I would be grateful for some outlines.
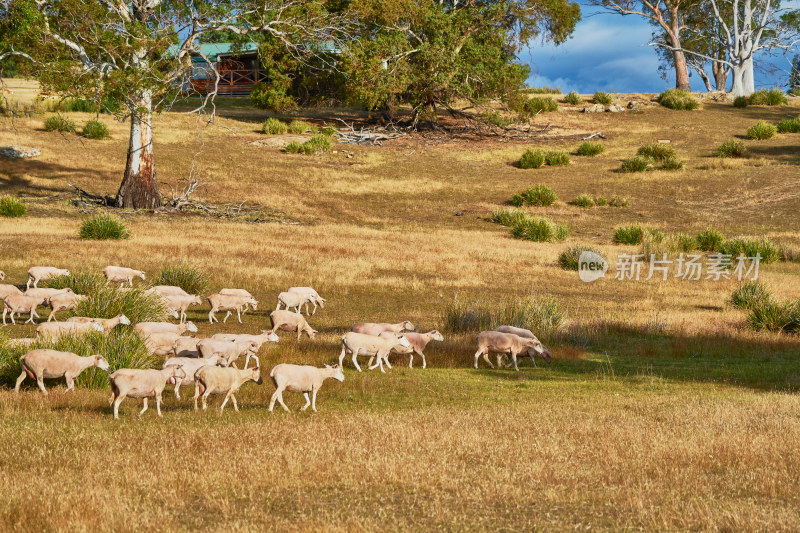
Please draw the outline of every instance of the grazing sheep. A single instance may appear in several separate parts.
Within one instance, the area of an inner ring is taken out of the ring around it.
[[[194,410],[198,409],[197,400],[202,396],[202,409],[207,410],[207,399],[210,394],[226,394],[220,408],[220,413],[222,413],[226,404],[229,399],[233,402],[234,408],[238,413],[238,406],[235,395],[243,384],[249,381],[253,381],[257,384],[263,383],[260,372],[260,366],[241,369],[206,365],[197,370],[195,378]]]
[[[50,288],[31,288],[26,290],[25,295],[35,298],[38,298],[40,302],[38,305],[45,306],[49,305],[50,298],[60,294],[75,294],[71,288],[56,289]]]
[[[21,357],[22,372],[16,381],[15,390],[18,394],[22,383],[27,377],[36,380],[39,388],[43,394],[47,395],[48,391],[44,387],[43,379],[59,378],[65,377],[67,385],[66,393],[74,388],[74,379],[86,369],[92,367],[97,367],[106,372],[109,368],[109,364],[103,356],[95,355],[83,357],[73,353],[46,349],[36,349],[28,352]]]
[[[142,322],[138,323],[134,326],[134,330],[142,336],[154,333],[175,333],[180,335],[187,331],[192,332],[197,332],[198,330],[196,326],[193,322],[189,321],[179,324],[174,324],[167,322]]]
[[[10,295],[23,295],[22,291],[15,286],[11,284],[0,284],[0,299],[4,299]]]
[[[34,338],[14,338],[7,341],[10,347],[28,347],[32,345],[40,339]]]
[[[409,341],[404,337],[391,332],[385,332],[378,336],[354,332],[348,332],[343,335],[341,343],[341,351],[339,359],[339,366],[342,366],[344,358],[347,353],[351,353],[353,364],[360,373],[362,370],[357,361],[357,356],[361,355],[368,356],[377,357],[377,362],[369,368],[372,369],[379,365],[381,372],[385,372],[382,364],[386,361],[387,367],[392,368],[388,361],[388,353],[397,345],[407,349],[410,345]]]
[[[145,344],[148,350],[152,355],[163,356],[175,355],[174,350],[175,344],[180,335],[172,332],[162,332],[158,333],[151,333],[143,338]]]
[[[73,293],[64,293],[52,296],[49,300],[49,305],[51,309],[51,313],[48,317],[47,322],[55,319],[55,313],[73,309],[81,301],[86,300],[87,296],[81,295],[77,295]]]
[[[39,298],[23,295],[24,294],[16,295],[12,294],[5,298],[3,304],[4,308],[3,313],[3,325],[6,326],[6,315],[10,312],[11,323],[15,325],[14,314],[30,313],[30,318],[24,323],[33,323],[35,318],[40,318],[36,311],[36,307],[41,303]]]
[[[354,325],[350,330],[353,332],[377,336],[384,332],[401,333],[405,331],[413,331],[416,327],[408,320],[396,324],[384,323],[375,323],[361,322]]]
[[[176,398],[179,400],[181,399],[179,391],[181,386],[186,385],[193,384],[196,371],[200,368],[207,365],[217,365],[220,359],[220,356],[213,356],[207,359],[202,359],[187,357],[172,357],[166,360],[162,366],[164,368],[171,366],[181,366],[186,374],[184,378],[174,378],[174,390]]]
[[[274,332],[267,330],[262,330],[261,334],[257,335],[245,334],[213,334],[210,339],[228,341],[249,341],[256,342],[258,351],[265,342],[279,342],[279,337]]]
[[[217,340],[213,339],[203,339],[197,343],[197,350],[202,358],[206,359],[217,356],[221,357],[220,366],[236,366],[236,362],[239,357],[246,356],[245,363],[245,369],[247,366],[251,357],[258,361],[257,353],[260,345],[258,341],[249,340],[237,341]]]
[[[44,266],[37,266],[29,268],[28,272],[28,279],[26,289],[29,288],[32,282],[34,287],[37,287],[39,281],[47,280],[55,277],[66,276],[70,276],[70,271],[66,269],[59,269],[54,267]]]
[[[286,389],[291,392],[302,392],[307,403],[300,410],[302,411],[306,409],[311,405],[313,411],[316,412],[316,396],[325,379],[332,378],[341,382],[345,381],[341,365],[330,366],[326,364],[324,368],[304,365],[280,364],[271,369],[270,376],[276,388],[276,392],[272,395],[268,411],[272,413],[276,399],[286,411],[290,411],[283,401],[283,393]],[[309,392],[313,394],[309,400]]]
[[[173,296],[177,295],[182,296],[191,296],[180,287],[167,285],[158,285],[150,288],[145,291],[147,293],[153,293],[157,294],[161,296]]]
[[[248,291],[244,289],[228,288],[223,288],[217,293],[223,295],[236,296],[248,299],[255,297]],[[244,308],[245,311],[249,310],[249,306],[247,303]]]
[[[308,296],[294,292],[281,292],[278,296],[276,310],[280,310],[282,305],[287,310],[293,310],[299,313],[303,304],[307,305],[310,301]]]
[[[131,324],[130,320],[124,315],[118,315],[112,318],[107,319],[87,317],[70,317],[66,322],[73,323],[95,323],[99,324],[104,332],[110,332],[115,327],[120,324],[127,325]]]
[[[519,370],[517,363],[517,354],[527,354],[529,349],[534,349],[541,344],[538,340],[525,338],[513,334],[494,331],[483,331],[477,336],[478,346],[478,350],[475,355],[474,367],[478,369],[478,359],[482,354],[489,367],[495,368],[488,356],[490,352],[498,354],[497,358],[498,366],[501,365],[501,354],[510,354],[515,370]]]
[[[119,369],[110,376],[110,382],[112,393],[110,402],[113,406],[114,419],[119,419],[118,412],[120,403],[127,397],[143,399],[143,407],[139,414],[140,417],[148,408],[148,398],[155,396],[158,416],[162,416],[160,408],[163,390],[168,382],[174,382],[187,376],[181,366],[170,366],[160,370],[148,369]]]
[[[294,292],[306,296],[307,300],[305,304],[305,312],[308,316],[308,303],[313,304],[313,310],[311,314],[315,314],[318,304],[319,307],[324,309],[324,305],[327,301],[319,295],[316,290],[311,287],[290,287],[286,292]]]
[[[503,325],[495,329],[495,331],[505,333],[514,334],[521,337],[535,340],[537,344],[533,349],[526,350],[535,368],[537,366],[533,355],[538,355],[544,359],[548,364],[551,362],[552,356],[549,351],[530,330],[507,325]],[[511,362],[505,366],[507,367],[511,366]]]
[[[297,340],[299,341],[302,333],[306,333],[310,339],[313,339],[318,332],[312,328],[301,314],[285,310],[277,310],[270,313],[270,317],[273,334],[276,330],[293,331],[297,332]]]
[[[162,298],[165,302],[167,307],[170,311],[179,313],[179,322],[183,323],[187,317],[186,311],[190,305],[202,305],[202,298],[198,295],[191,295],[187,296],[179,295],[174,295],[172,296],[162,296]]]
[[[137,270],[125,267],[109,265],[102,270],[103,273],[107,280],[112,283],[119,283],[121,289],[127,281],[129,287],[132,287],[132,280],[137,277],[138,277],[145,281],[145,271]]]
[[[56,340],[64,336],[81,336],[95,331],[100,332],[104,331],[103,326],[95,322],[52,322],[39,324],[36,329],[37,337],[44,338],[48,338]]]
[[[239,323],[241,323],[241,313],[245,311],[248,304],[253,310],[257,310],[258,301],[251,297],[245,297],[226,295],[216,293],[207,297],[211,307],[209,314],[209,322],[220,321],[215,317],[215,313],[221,311],[226,311],[227,313],[223,321],[224,324],[233,311],[236,311]]]
[[[426,360],[423,351],[427,345],[432,339],[441,342],[445,339],[438,330],[433,330],[426,333],[412,333],[414,332],[403,333],[403,337],[407,339],[410,345],[407,349],[397,345],[390,352],[400,354],[409,354],[409,368],[413,368],[413,358],[415,353],[421,357],[423,362],[422,368],[426,368]],[[369,360],[368,366],[372,365],[372,359]]]

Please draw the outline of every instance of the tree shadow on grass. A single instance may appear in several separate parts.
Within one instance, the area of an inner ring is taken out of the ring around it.
[[[0,176],[0,193],[22,193],[31,194],[72,192],[65,182],[80,183],[87,178],[107,181],[115,191],[119,183],[110,181],[111,177],[108,172],[90,168],[79,168],[69,167],[53,163],[40,161],[33,159],[10,161]],[[35,176],[39,179],[54,183],[46,185],[33,185],[30,179],[22,175]]]

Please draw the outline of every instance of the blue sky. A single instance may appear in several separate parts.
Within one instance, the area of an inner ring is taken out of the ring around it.
[[[560,87],[564,93],[573,90],[582,93],[592,93],[598,90],[610,92],[660,92],[667,88],[674,87],[674,75],[670,75],[667,81],[663,80],[658,70],[659,62],[654,48],[646,44],[651,41],[652,28],[645,18],[634,16],[623,16],[599,11],[582,3],[582,19],[570,40],[559,46],[548,44],[534,43],[519,54],[519,60],[531,66],[531,76],[528,81],[530,86]],[[787,73],[769,74],[759,69],[755,72],[757,88],[784,85],[788,78],[788,62],[781,54],[769,60],[779,69]],[[702,80],[694,73],[690,79],[694,90],[705,90]]]

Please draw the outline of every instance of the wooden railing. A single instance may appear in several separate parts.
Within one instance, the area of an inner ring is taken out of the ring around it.
[[[256,83],[268,80],[267,74],[261,71],[247,70],[228,70],[220,72],[220,78],[217,87],[218,94],[248,94]],[[191,79],[191,91],[195,94],[206,94],[214,90],[215,81],[215,77],[212,72],[207,79]]]

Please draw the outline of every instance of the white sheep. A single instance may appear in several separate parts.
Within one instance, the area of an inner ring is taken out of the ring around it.
[[[354,325],[350,330],[353,332],[377,336],[384,332],[401,333],[407,331],[411,331],[415,329],[415,326],[408,320],[396,324],[386,323],[377,323],[361,322]]]
[[[103,273],[107,280],[112,283],[119,283],[121,289],[127,281],[129,287],[132,287],[132,280],[137,277],[145,280],[146,275],[144,271],[132,269],[133,268],[109,265],[102,270]]]
[[[123,314],[108,319],[89,317],[71,317],[67,319],[67,323],[95,323],[99,324],[104,332],[109,332],[118,325],[130,325],[131,323],[129,319]]]
[[[217,292],[222,295],[237,296],[249,300],[250,298],[255,299],[253,295],[248,291],[244,289],[230,288],[224,288]],[[249,310],[249,306],[247,303],[244,308],[245,311]]]
[[[191,295],[187,296],[179,295],[171,295],[169,296],[162,296],[167,308],[172,312],[179,312],[179,322],[183,323],[187,318],[186,312],[189,306],[194,305],[202,305],[202,298],[198,295]]]
[[[290,292],[281,292],[277,297],[277,301],[276,310],[280,310],[282,305],[287,310],[293,310],[298,313],[301,311],[301,307],[305,304],[307,305],[311,301],[309,296],[294,292]]]
[[[187,331],[192,332],[197,332],[198,330],[196,325],[193,322],[189,321],[179,324],[175,324],[167,322],[142,322],[138,323],[134,326],[134,330],[142,336],[154,333],[175,333],[180,335]]]
[[[442,342],[444,339],[441,333],[435,329],[426,333],[415,333],[411,332],[403,333],[403,337],[407,339],[410,345],[407,349],[398,345],[393,348],[390,352],[400,354],[409,354],[409,368],[413,368],[413,358],[415,353],[421,357],[423,362],[422,368],[426,368],[426,359],[423,351],[427,345],[432,340]],[[372,364],[372,360],[370,360],[368,366]]]
[[[181,400],[179,391],[181,386],[186,385],[193,384],[196,371],[202,367],[208,365],[217,365],[221,357],[217,356],[213,356],[207,359],[201,359],[189,357],[173,357],[169,358],[163,363],[162,368],[170,366],[181,366],[186,374],[184,378],[174,378],[174,390],[176,399]]]
[[[381,372],[385,372],[382,364],[386,361],[387,367],[392,368],[388,361],[388,354],[395,346],[399,345],[407,349],[410,346],[409,341],[404,337],[391,332],[385,332],[378,336],[353,332],[347,332],[342,336],[341,345],[341,351],[339,359],[339,366],[342,366],[344,358],[347,353],[351,353],[353,364],[360,373],[362,370],[357,361],[357,356],[361,355],[366,356],[377,357],[377,362],[369,368],[371,369],[379,365]]]
[[[248,340],[238,341],[232,341],[209,339],[203,339],[197,343],[197,350],[202,358],[207,359],[213,356],[221,356],[220,365],[236,367],[236,362],[240,356],[245,356],[245,369],[248,365],[251,357],[258,361],[257,353],[260,345],[257,341]]]
[[[180,287],[176,286],[166,285],[158,285],[150,288],[144,291],[145,293],[152,294],[157,294],[161,296],[179,295],[188,296],[190,295]]]
[[[52,288],[30,288],[25,291],[24,295],[40,299],[38,305],[44,306],[48,306],[50,299],[54,296],[62,294],[75,294],[71,288],[56,289]]]
[[[0,299],[4,299],[10,295],[23,295],[22,291],[14,285],[10,284],[0,284]]]
[[[28,279],[26,289],[29,288],[32,282],[34,287],[37,287],[39,281],[48,280],[55,277],[66,276],[70,276],[70,271],[66,269],[60,269],[55,267],[43,266],[37,266],[29,268],[28,272]]]
[[[201,341],[206,339],[202,338],[196,337],[178,336],[173,345],[173,352],[176,357],[197,358],[201,358],[197,345]]]
[[[301,412],[311,405],[313,412],[317,411],[315,406],[317,393],[321,387],[325,379],[332,378],[341,382],[345,381],[341,365],[330,366],[326,364],[324,368],[304,365],[280,364],[271,369],[270,376],[276,388],[275,392],[272,396],[268,410],[272,413],[276,399],[286,411],[290,411],[283,400],[283,391],[302,392],[307,403],[301,408]],[[309,392],[313,393],[309,400]]]
[[[285,310],[277,310],[270,313],[270,319],[273,333],[278,330],[291,331],[297,332],[297,340],[299,341],[302,333],[306,333],[310,339],[314,338],[317,332],[312,328],[301,314]]]
[[[72,293],[65,293],[52,296],[49,300],[49,305],[51,309],[51,313],[48,317],[47,321],[56,320],[55,315],[56,313],[68,310],[74,309],[79,302],[86,300],[87,296],[83,295],[79,295]]]
[[[263,383],[260,372],[260,367],[245,368],[241,370],[236,368],[213,366],[206,365],[197,370],[195,377],[194,410],[198,409],[198,398],[202,398],[202,409],[207,410],[207,399],[210,394],[226,394],[220,408],[220,413],[222,413],[226,404],[230,398],[234,406],[234,410],[238,412],[238,406],[235,395],[243,384],[249,381],[253,381],[257,384]]]
[[[274,332],[267,330],[262,330],[261,334],[257,335],[245,334],[213,334],[210,339],[228,341],[251,341],[257,343],[257,349],[258,351],[265,342],[279,342],[279,337]]]
[[[53,340],[57,340],[64,336],[80,336],[95,332],[103,332],[104,330],[101,324],[94,322],[68,322],[52,322],[39,324],[36,329],[37,337],[42,338],[49,338]]]
[[[67,386],[66,392],[74,389],[74,381],[86,368],[95,367],[105,371],[109,370],[109,364],[103,356],[95,355],[83,357],[73,353],[48,349],[36,349],[28,352],[21,357],[22,372],[16,381],[15,390],[19,394],[20,386],[27,377],[36,380],[38,387],[44,395],[48,394],[42,379],[65,378]]]
[[[148,334],[143,340],[148,350],[152,355],[161,356],[175,355],[174,350],[175,343],[180,336],[179,334],[171,332],[158,332]]]
[[[316,314],[315,313],[319,304],[319,307],[324,309],[324,305],[327,300],[321,297],[313,287],[291,287],[286,291],[293,292],[306,296],[307,300],[305,307],[305,312],[308,316],[308,303],[313,304],[313,310],[310,315]]]
[[[207,297],[211,308],[209,315],[209,322],[220,321],[215,317],[215,313],[221,311],[226,311],[227,313],[223,320],[223,324],[234,310],[236,312],[239,323],[241,323],[241,313],[245,311],[247,306],[251,307],[253,310],[257,310],[258,302],[253,298],[241,297],[216,293]]]
[[[186,378],[186,374],[181,366],[170,366],[160,370],[150,369],[119,369],[110,376],[110,382],[112,393],[110,402],[113,406],[114,419],[118,419],[118,411],[120,403],[127,397],[143,399],[143,407],[139,414],[140,417],[148,408],[148,398],[155,396],[158,416],[162,416],[160,408],[163,390],[168,382],[174,382],[178,379]]]
[[[534,358],[534,354],[538,355],[544,359],[548,364],[551,362],[552,356],[549,351],[530,330],[507,325],[503,325],[496,328],[495,331],[506,333],[514,334],[520,337],[532,339],[537,343],[531,351],[530,348],[527,352],[535,368],[537,366]],[[507,363],[506,367],[511,366],[511,363]]]
[[[40,318],[36,311],[36,307],[41,304],[41,299],[21,294],[20,295],[12,294],[3,299],[3,325],[6,326],[6,315],[10,312],[11,323],[15,325],[14,314],[30,313],[30,318],[24,323],[33,323],[35,318]]]
[[[40,340],[36,338],[14,338],[12,339],[8,339],[8,345],[14,347],[29,347]]]
[[[501,366],[501,354],[509,354],[513,362],[514,369],[518,371],[517,358],[517,354],[529,354],[528,350],[535,350],[537,346],[541,344],[537,340],[520,337],[514,334],[506,333],[495,331],[483,331],[477,336],[478,346],[478,350],[475,354],[474,366],[478,369],[478,359],[482,354],[489,367],[495,368],[489,359],[489,353],[494,353],[498,354],[497,358],[498,366]]]

